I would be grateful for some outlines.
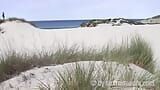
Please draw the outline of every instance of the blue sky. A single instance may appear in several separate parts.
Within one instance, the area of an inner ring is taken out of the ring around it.
[[[131,18],[145,18],[160,14],[160,0],[0,0],[0,12],[4,11],[6,15],[6,17],[16,17],[23,18],[29,20],[64,20],[73,19],[71,20],[80,19],[85,19],[104,18],[112,18],[116,17]]]

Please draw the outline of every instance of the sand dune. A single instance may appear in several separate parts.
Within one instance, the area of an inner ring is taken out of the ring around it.
[[[121,26],[112,26],[109,24],[100,24],[99,26],[95,27],[76,28],[66,29],[52,29],[54,30],[48,29],[39,29],[34,27],[29,24],[20,22],[16,22],[15,21],[11,22],[7,22],[0,25],[0,26],[4,32],[5,33],[0,33],[0,54],[2,57],[6,51],[10,50],[14,50],[18,53],[27,53],[31,54],[35,52],[40,52],[44,50],[48,51],[52,51],[56,49],[61,45],[66,45],[69,47],[76,44],[82,47],[88,47],[101,48],[109,43],[115,45],[119,44],[124,40],[138,34],[139,35],[147,41],[151,46],[153,50],[154,56],[156,60],[157,68],[160,61],[160,54],[159,56],[160,48],[160,40],[159,42],[160,34],[160,26],[159,24],[153,25],[132,25],[124,24]],[[18,90],[15,88],[19,88],[21,90],[30,90],[36,86],[37,86],[38,82],[38,81],[35,80],[45,77],[51,77],[53,73],[41,73],[44,72],[46,67],[47,68],[57,70],[56,68],[63,67],[63,65],[60,65],[56,66],[51,66],[45,67],[38,69],[36,68],[27,72],[23,73],[16,77],[6,81],[3,83],[1,83],[1,86],[4,85],[5,90]],[[31,78],[25,82],[21,82],[22,77],[24,74],[29,75],[31,74],[29,73],[33,73],[39,76],[33,79]],[[45,82],[45,83],[49,82],[47,78],[41,80]],[[139,68],[138,68],[138,70],[143,70]],[[11,88],[13,87],[11,86],[17,86],[15,87]]]
[[[50,90],[56,90],[56,79],[58,75],[58,72],[66,72],[66,70],[67,68],[71,70],[75,67],[76,64],[74,63],[66,63],[68,64],[53,66],[48,66],[39,68],[35,68],[22,73],[19,75],[0,84],[0,89],[3,90],[36,90],[39,88],[37,87],[43,84],[50,85],[52,89]],[[153,77],[155,76],[151,74],[145,70],[133,64],[130,64],[130,65],[126,67],[125,65],[116,63],[117,62],[108,62],[104,64],[108,67],[106,68],[108,68],[112,67],[112,71],[117,70],[114,73],[124,72],[127,69],[132,71],[137,77],[138,79],[138,75],[147,74],[147,73]],[[82,61],[77,63],[82,67],[80,68],[85,68],[86,71],[93,62],[95,64],[95,68],[94,72],[103,71],[104,69],[103,70],[102,65],[105,63],[102,61],[95,61],[97,62],[91,61]],[[115,74],[111,77],[118,77],[114,80],[120,80],[121,78],[117,74]],[[135,90],[135,88],[133,87],[129,87],[124,90]],[[117,67],[119,68],[118,70],[116,69]]]
[[[49,51],[55,49],[60,45],[66,45],[69,47],[75,44],[78,44],[79,46],[88,47],[101,48],[105,45],[109,43],[114,45],[115,44],[120,44],[122,40],[126,40],[124,39],[129,38],[138,34],[139,35],[147,41],[151,46],[154,52],[155,57],[158,63],[159,61],[160,63],[160,54],[159,56],[160,48],[160,40],[159,42],[160,34],[160,26],[159,24],[153,25],[130,25],[124,24],[121,26],[112,26],[108,24],[102,24],[96,27],[75,28],[69,29],[52,29],[54,30],[46,29],[39,29],[32,26],[26,23],[16,22],[8,22],[1,25],[0,26],[5,32],[4,34],[0,33],[0,44],[1,54],[6,51],[10,48],[14,50],[16,50],[16,52],[24,53],[25,52],[39,52],[44,50],[44,49]]]

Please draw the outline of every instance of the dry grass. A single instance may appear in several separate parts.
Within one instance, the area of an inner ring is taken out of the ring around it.
[[[41,90],[117,90],[113,88],[119,87],[118,88],[127,90],[131,90],[135,87],[129,86],[128,87],[126,82],[126,85],[119,86],[115,86],[108,83],[106,82],[112,82],[117,81],[121,82],[125,81],[132,82],[141,82],[141,83],[149,81],[151,82],[156,80],[154,76],[151,73],[147,72],[136,72],[135,74],[133,67],[131,70],[129,66],[130,65],[124,64],[111,63],[106,62],[106,63],[103,62],[102,64],[98,65],[97,65],[94,63],[90,63],[89,65],[85,66],[79,63],[74,64],[70,67],[65,67],[65,71],[63,72],[58,72],[55,85],[57,86],[54,88],[51,86],[47,85],[40,85],[40,87],[44,89]],[[151,87],[151,88],[155,86],[149,85],[151,86],[145,86],[141,87],[143,90],[146,88]],[[140,89],[140,87],[140,85],[137,85],[136,89]]]
[[[103,48],[98,50],[93,48],[87,48],[89,49],[84,48],[80,49],[81,48],[76,45],[71,47],[65,47],[67,46],[61,47],[54,53],[42,52],[38,54],[36,53],[32,56],[28,56],[27,54],[21,55],[18,54],[13,51],[9,51],[13,53],[6,54],[6,58],[0,58],[0,82],[4,81],[16,75],[29,69],[31,69],[35,67],[48,66],[46,65],[60,64],[72,62],[83,61],[95,61],[99,60],[104,61],[115,61],[121,63],[132,63],[145,69],[152,73],[154,72],[154,63],[153,54],[151,48],[147,42],[141,38],[139,37],[133,37],[130,43],[123,43],[119,46],[116,46],[112,48],[109,47],[111,46],[103,47]]]

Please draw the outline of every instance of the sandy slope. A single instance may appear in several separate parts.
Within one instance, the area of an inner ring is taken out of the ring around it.
[[[124,39],[129,38],[137,34],[143,37],[146,41],[150,43],[150,44],[153,49],[155,57],[158,63],[160,63],[160,54],[159,56],[160,48],[160,40],[159,42],[160,34],[160,24],[154,25],[131,25],[125,24],[121,26],[113,26],[105,24],[100,25],[97,27],[93,27],[65,29],[56,29],[52,30],[48,29],[40,29],[33,27],[30,25],[26,23],[14,22],[8,22],[1,25],[0,26],[5,32],[6,33],[1,34],[0,32],[0,54],[2,54],[9,49],[17,50],[15,51],[18,52],[29,52],[31,55],[31,52],[37,52],[45,50],[51,51],[55,50],[57,46],[64,45],[71,46],[75,44],[77,44],[83,47],[89,47],[100,48],[108,43],[116,44],[120,44],[123,38]]]
[[[71,70],[75,67],[75,63],[66,63],[68,64],[53,66],[48,66],[40,68],[35,68],[22,73],[19,75],[0,84],[0,90],[37,90],[38,86],[42,85],[42,83],[46,85],[50,85],[52,88],[52,90],[57,90],[55,89],[56,85],[56,79],[59,71],[60,73],[65,72],[67,68]],[[116,81],[120,80],[120,76],[119,78],[118,76],[121,71],[122,74],[126,69],[133,71],[132,72],[136,74],[134,75],[138,77],[138,75],[142,74],[147,73],[151,75],[150,73],[135,65],[131,64],[128,66],[127,67],[122,64],[119,64],[115,62],[108,62],[104,65],[108,66],[105,68],[109,68],[112,67],[112,71],[110,72],[114,72],[114,75],[111,77],[117,77]],[[90,65],[94,63],[95,63],[95,71],[93,72],[97,72],[100,71],[99,74],[103,72],[104,68],[103,70],[102,65],[105,63],[101,61],[95,61],[97,62],[91,61],[93,62],[85,61],[81,61],[83,62],[78,62],[79,65],[86,70],[87,70]],[[124,89],[127,90],[135,90],[132,88],[127,88],[129,89]],[[116,74],[117,72],[118,74]],[[117,68],[119,69],[116,69]]]

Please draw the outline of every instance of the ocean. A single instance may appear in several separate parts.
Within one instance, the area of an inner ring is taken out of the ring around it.
[[[73,28],[80,27],[80,25],[81,23],[89,21],[90,20],[58,20],[56,21],[31,21],[33,24],[39,28],[46,29],[58,29],[69,28]]]
[[[43,29],[60,29],[69,28],[73,28],[80,27],[80,23],[81,24],[84,22],[90,21],[88,20],[61,20],[53,21],[55,20],[51,21],[30,21],[37,27]],[[143,19],[129,19],[135,21],[141,20]]]

